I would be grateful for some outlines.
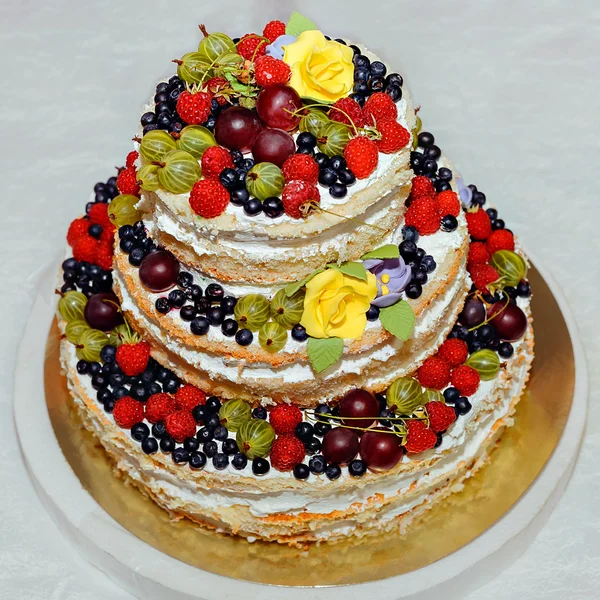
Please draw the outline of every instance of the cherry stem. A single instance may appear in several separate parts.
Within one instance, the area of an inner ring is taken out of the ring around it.
[[[315,202],[309,203],[310,208],[340,218],[373,228],[384,233],[388,233],[386,230],[378,226],[371,224],[365,222],[351,217],[344,216],[322,208],[319,204]]]
[[[500,314],[505,311],[507,307],[510,303],[510,297],[506,294],[507,298],[505,302],[505,303],[500,310],[490,317],[486,317],[486,319],[481,323],[467,330],[470,332],[475,330],[487,324],[493,319]]]

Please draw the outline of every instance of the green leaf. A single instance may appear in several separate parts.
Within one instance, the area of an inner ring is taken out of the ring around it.
[[[325,269],[321,268],[316,270],[303,279],[299,281],[290,283],[284,288],[286,296],[290,297],[293,295],[304,286],[316,275],[324,271]]]
[[[363,281],[367,281],[367,273],[366,269],[362,263],[354,262],[349,262],[339,265],[334,263],[327,266],[337,270],[348,276],[353,277],[359,279]]]
[[[405,341],[407,340],[414,326],[415,320],[415,316],[411,307],[406,301],[402,300],[393,305],[388,307],[381,308],[379,318],[382,325],[388,332]]]
[[[374,259],[387,259],[398,258],[400,255],[398,246],[394,244],[387,244],[383,246],[372,251],[367,253],[361,257],[361,260]]]
[[[285,33],[288,35],[299,36],[302,32],[310,30],[318,30],[316,24],[306,17],[296,11],[293,11],[287,24]]]
[[[343,339],[333,337],[323,339],[313,338],[309,338],[307,346],[308,357],[315,372],[319,373],[325,370],[337,362],[342,356],[344,344]]]

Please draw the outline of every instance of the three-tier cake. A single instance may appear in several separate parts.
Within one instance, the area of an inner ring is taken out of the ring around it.
[[[467,186],[420,122],[401,75],[362,46],[324,35],[313,22],[294,12],[288,23],[270,21],[261,33],[235,38],[202,29],[198,48],[175,61],[178,74],[157,84],[155,94],[143,110],[132,150],[118,176],[97,184],[85,214],[71,223],[58,305],[62,363],[82,425],[97,436],[120,475],[172,514],[222,532],[255,539],[294,544],[403,530],[436,502],[454,492],[487,461],[515,409],[527,379],[533,350],[527,263],[510,230],[475,185]]]

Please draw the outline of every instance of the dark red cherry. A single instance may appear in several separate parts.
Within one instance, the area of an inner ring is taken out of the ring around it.
[[[351,462],[358,452],[359,446],[359,438],[354,430],[339,427],[330,430],[323,438],[321,452],[327,461],[342,465]]]
[[[119,300],[115,294],[111,293],[99,293],[90,297],[84,309],[84,317],[86,321],[92,328],[104,331],[109,331],[124,322],[123,317],[120,311],[120,305]]]
[[[504,302],[497,302],[489,309],[489,313],[492,317],[490,322],[496,329],[501,339],[506,341],[513,342],[517,341],[525,334],[528,324],[527,318],[524,312],[515,304],[509,303],[506,307]]]
[[[370,427],[379,415],[379,404],[375,397],[367,391],[359,389],[355,389],[347,393],[340,402],[339,407],[340,416],[343,417],[342,422],[346,425],[354,427],[366,428]],[[360,417],[364,417],[364,419],[356,419]]]
[[[180,269],[179,263],[175,257],[167,251],[159,250],[148,255],[144,258],[139,268],[139,274],[140,280],[145,287],[153,292],[162,292],[167,290],[174,286]]]
[[[480,300],[473,298],[469,298],[466,302],[462,311],[459,316],[459,322],[467,328],[472,328],[481,324],[486,319],[486,312],[484,304]]]
[[[303,105],[302,101],[296,90],[289,86],[282,84],[273,84],[262,89],[257,98],[256,105],[256,109],[261,120],[267,127],[282,129],[286,131],[291,131],[297,127],[301,116],[299,112]]]
[[[239,106],[233,106],[220,113],[216,120],[214,133],[216,140],[219,144],[231,150],[239,150],[243,152],[249,151],[262,128],[260,120],[255,112],[247,108]]]
[[[379,428],[365,432],[362,436],[359,449],[360,453],[362,459],[372,471],[385,471],[393,468],[402,458],[404,451],[399,437],[392,433],[387,433],[384,431],[391,431]]]
[[[281,167],[287,158],[291,155],[295,153],[296,147],[294,140],[290,134],[280,129],[263,129],[258,135],[252,147],[252,153],[256,163],[265,162],[269,162]]]

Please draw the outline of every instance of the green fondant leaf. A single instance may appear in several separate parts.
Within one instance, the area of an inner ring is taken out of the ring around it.
[[[337,270],[348,276],[353,277],[359,279],[363,281],[367,281],[367,273],[366,269],[362,263],[354,262],[349,262],[339,265],[334,263],[327,266]]]
[[[324,271],[325,269],[321,268],[316,270],[303,279],[299,281],[288,284],[284,289],[287,296],[290,297],[293,295],[304,286],[316,275]]]
[[[315,372],[319,373],[325,370],[337,362],[342,356],[344,344],[343,339],[333,337],[323,339],[309,338],[307,345],[307,353],[312,366]]]
[[[361,260],[374,259],[387,259],[398,258],[400,255],[398,246],[394,244],[387,244],[383,246],[372,251],[367,253],[361,257]]]
[[[415,316],[411,307],[405,300],[401,300],[394,305],[387,307],[381,308],[379,318],[382,325],[389,333],[405,341],[407,340],[414,326],[415,320]]]
[[[306,17],[296,11],[293,11],[288,22],[286,26],[286,35],[299,36],[302,32],[310,30],[318,30],[316,24]]]

